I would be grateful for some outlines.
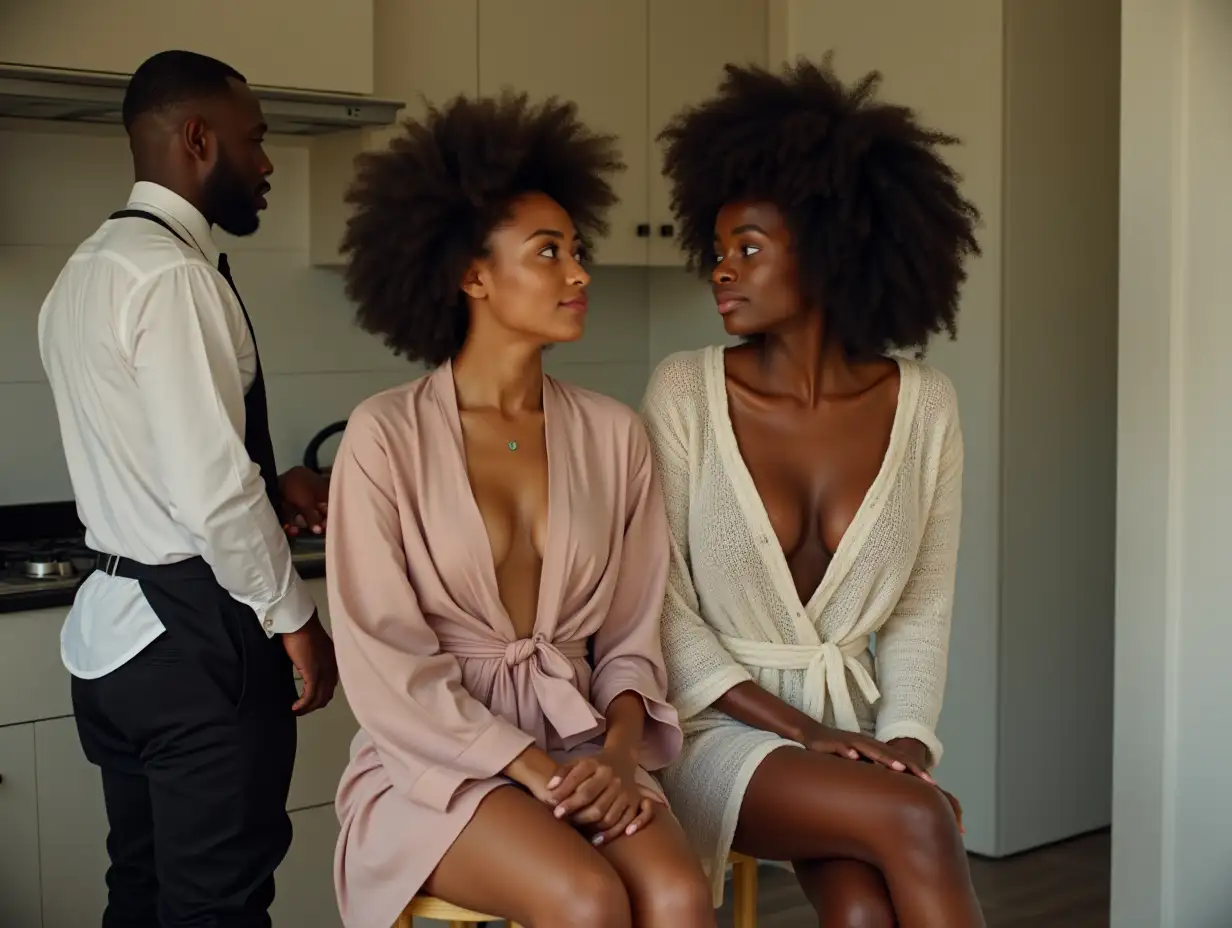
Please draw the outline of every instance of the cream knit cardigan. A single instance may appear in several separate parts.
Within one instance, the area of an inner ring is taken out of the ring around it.
[[[710,874],[717,906],[721,900],[724,869],[744,792],[757,765],[772,750],[794,743],[740,723],[709,707],[732,686],[750,680],[827,725],[874,734],[879,740],[913,737],[928,745],[933,765],[943,752],[934,732],[944,691],[960,519],[963,448],[955,391],[946,375],[920,362],[897,358],[901,373],[898,403],[884,462],[815,593],[802,603],[759,495],[738,448],[729,415],[721,346],[670,355],[653,372],[642,409],[663,488],[673,538],[662,633],[672,701],[687,732],[684,753],[662,776],[673,807]]]

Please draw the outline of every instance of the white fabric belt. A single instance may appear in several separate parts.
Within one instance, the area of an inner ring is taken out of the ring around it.
[[[820,722],[823,718],[827,696],[832,704],[836,726],[847,731],[861,731],[847,680],[848,671],[870,706],[879,699],[880,693],[871,676],[857,658],[868,650],[870,637],[862,636],[839,645],[825,641],[819,646],[778,644],[719,635],[719,640],[734,658],[746,665],[762,669],[806,671],[804,688],[805,712]]]

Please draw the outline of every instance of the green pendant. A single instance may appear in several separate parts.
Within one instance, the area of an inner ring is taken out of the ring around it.
[[[510,451],[516,451],[518,446],[516,441],[508,441],[508,447]]]

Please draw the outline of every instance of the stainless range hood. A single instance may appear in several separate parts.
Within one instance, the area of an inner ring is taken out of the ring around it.
[[[129,79],[129,75],[43,68],[0,63],[0,118],[11,118],[83,123],[120,124],[123,95]],[[389,125],[395,122],[404,103],[359,95],[253,86],[253,90],[261,102],[271,133],[310,136]]]

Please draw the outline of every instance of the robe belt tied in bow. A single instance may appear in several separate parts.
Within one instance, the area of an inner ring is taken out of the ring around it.
[[[848,671],[870,706],[879,699],[880,693],[871,676],[857,658],[868,650],[870,637],[862,636],[838,645],[832,642],[823,642],[820,646],[779,644],[719,635],[719,640],[734,658],[749,667],[761,669],[806,671],[804,687],[805,713],[818,721],[822,720],[828,695],[832,706],[836,728],[858,733],[860,726],[847,682]]]
[[[584,638],[554,643],[542,634],[536,635],[507,642],[494,638],[473,638],[458,636],[438,636],[443,650],[464,659],[501,660],[513,678],[526,674],[544,715],[566,746],[580,736],[593,732],[602,720],[576,686],[576,672],[570,660],[587,658],[587,643]]]

